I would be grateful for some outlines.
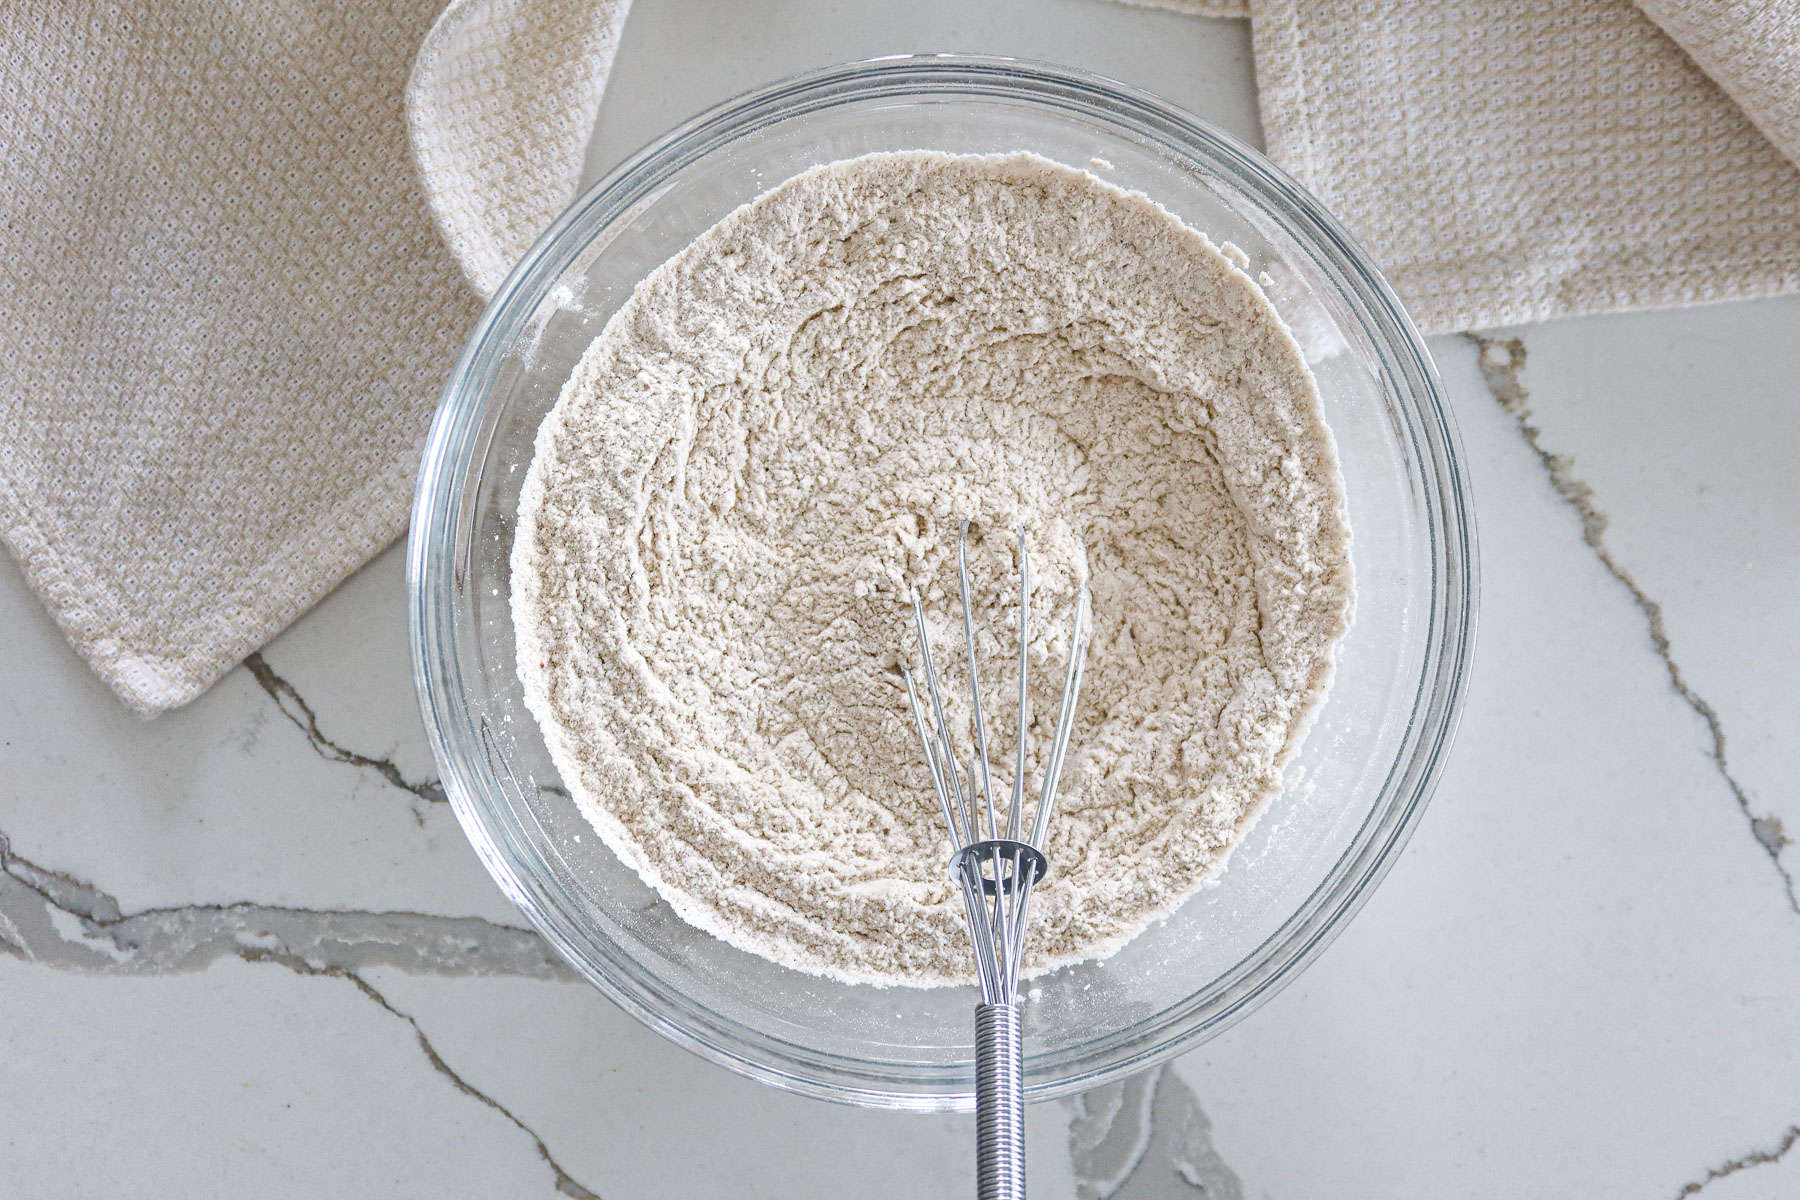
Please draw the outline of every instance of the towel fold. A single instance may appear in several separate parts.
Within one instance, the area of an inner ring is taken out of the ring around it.
[[[1743,109],[1745,115],[1791,161],[1800,162],[1800,0],[1637,0],[1638,6],[1668,35]]]

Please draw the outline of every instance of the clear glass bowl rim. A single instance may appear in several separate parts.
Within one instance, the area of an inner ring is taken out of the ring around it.
[[[1229,176],[1309,252],[1369,336],[1422,474],[1432,571],[1425,662],[1402,747],[1369,814],[1320,886],[1268,939],[1202,992],[1230,991],[1230,1003],[1202,1013],[1202,995],[1083,1046],[1079,1062],[1057,1078],[1028,1084],[1028,1099],[1043,1100],[1083,1091],[1152,1067],[1224,1031],[1274,995],[1316,958],[1372,894],[1419,821],[1450,748],[1466,688],[1476,620],[1477,572],[1473,522],[1458,435],[1428,350],[1389,285],[1354,238],[1291,178],[1253,148],[1142,89],[1077,68],[997,56],[933,54],[882,57],[803,72],[757,88],[700,113],[631,155],[574,201],[524,256],[490,300],[448,381],[426,441],[411,518],[406,584],[414,676],[426,731],[452,808],[486,869],[535,927],[580,974],[628,1013],[678,1045],[741,1074],[799,1094],[873,1107],[933,1111],[968,1107],[968,1093],[885,1089],[869,1072],[737,1024],[646,983],[643,971],[622,954],[604,968],[583,959],[563,915],[541,902],[535,886],[485,815],[500,800],[476,778],[480,739],[464,701],[455,638],[457,560],[465,478],[483,408],[509,348],[549,290],[595,234],[698,157],[765,124],[853,101],[959,95],[1031,100],[1103,119]]]

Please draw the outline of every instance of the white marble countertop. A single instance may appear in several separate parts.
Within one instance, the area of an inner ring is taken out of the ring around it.
[[[1800,673],[1800,476],[1800,299],[1553,323],[1432,343],[1463,431],[1481,534],[1481,632],[1461,735],[1435,800],[1397,868],[1346,932],[1298,982],[1227,1034],[1150,1076],[1031,1112],[1034,1194],[1042,1197],[1581,1196],[1734,1198],[1800,1196],[1800,860],[1783,827],[1800,829],[1800,792],[1783,771]],[[557,964],[477,865],[435,783],[409,683],[399,550],[390,550],[193,706],[147,724],[132,718],[78,662],[7,561],[0,570],[0,1105],[0,1195],[24,1197],[602,1196],[909,1197],[968,1193],[972,1158],[967,1120],[864,1112],[780,1095],[692,1058],[625,1017]],[[1085,0],[910,0],[904,5],[636,0],[591,155],[596,169],[700,106],[792,69],[901,50],[950,48],[1063,59],[1151,88],[1254,141],[1257,127],[1245,27]]]

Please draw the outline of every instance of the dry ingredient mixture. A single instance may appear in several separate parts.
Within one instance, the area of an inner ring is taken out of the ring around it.
[[[959,749],[970,748],[953,559],[959,519],[972,517],[977,637],[999,795],[1011,789],[1017,527],[1035,565],[1032,751],[1048,746],[1076,589],[1091,585],[1095,638],[1048,851],[1054,868],[1033,905],[1029,963],[1038,968],[1106,954],[1171,910],[1214,872],[1268,798],[1324,689],[1353,601],[1341,483],[1309,369],[1283,323],[1236,261],[1149,199],[1039,157],[877,154],[811,169],[737,210],[645,279],[585,354],[539,433],[513,552],[513,605],[524,689],[566,783],[607,844],[693,924],[784,964],[857,982],[929,984],[968,979],[971,961],[960,903],[945,873],[951,846],[929,784],[897,669],[913,655],[908,588],[925,595]]]

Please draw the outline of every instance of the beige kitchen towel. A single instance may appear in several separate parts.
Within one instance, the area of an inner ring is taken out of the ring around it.
[[[7,0],[0,12],[0,535],[76,648],[131,707],[148,715],[189,700],[403,531],[423,435],[446,375],[482,303],[464,277],[487,289],[570,196],[628,0],[326,0],[140,0],[105,6],[49,0]]]
[[[455,0],[440,17],[416,59],[405,95],[409,132],[438,226],[473,284],[484,295],[491,294],[529,246],[573,196],[629,0]]]
[[[1800,163],[1800,0],[1637,0],[1638,6],[1690,55],[1789,159]]]
[[[1362,0],[1251,0],[1252,34],[1262,120],[1268,149],[1364,241],[1418,322],[1428,332],[1509,324],[1575,313],[1673,305],[1800,291],[1800,172],[1696,62],[1628,0],[1439,0],[1417,5]],[[1759,50],[1727,39],[1718,61],[1769,61],[1794,52],[1790,45]],[[1671,0],[1657,7],[1698,12],[1704,0]]]

